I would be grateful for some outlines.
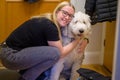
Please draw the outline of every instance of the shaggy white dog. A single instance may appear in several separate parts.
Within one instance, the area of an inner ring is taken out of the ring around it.
[[[89,36],[87,35],[90,33],[91,29],[90,19],[89,16],[81,12],[76,12],[78,13],[75,13],[73,20],[71,22],[68,27],[65,27],[61,29],[62,35],[63,45],[66,45],[76,38],[79,37],[81,38],[80,43],[79,41],[78,46],[70,53],[65,57],[60,59],[53,67],[51,70],[50,76],[50,80],[67,80],[65,79],[70,78],[70,80],[77,80],[77,79],[79,76],[79,74],[75,71],[79,69],[84,57],[84,52],[82,53],[77,53],[76,48],[77,50],[77,48],[81,43],[84,38]]]

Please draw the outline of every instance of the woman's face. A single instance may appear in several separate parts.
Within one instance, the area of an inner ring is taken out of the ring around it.
[[[74,16],[74,9],[70,6],[66,5],[68,6],[65,6],[58,11],[57,11],[56,15],[57,21],[60,27],[64,27],[68,25]]]

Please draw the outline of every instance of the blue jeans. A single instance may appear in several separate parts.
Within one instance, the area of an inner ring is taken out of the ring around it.
[[[40,46],[38,47],[31,47],[20,50],[21,51],[14,50],[8,47],[4,48],[2,48],[0,56],[2,61],[3,65],[7,68],[15,70],[22,70],[27,69],[22,76],[25,80],[34,80],[43,72],[54,65],[59,59],[60,57],[60,50],[59,52],[58,48],[53,47],[49,46]]]

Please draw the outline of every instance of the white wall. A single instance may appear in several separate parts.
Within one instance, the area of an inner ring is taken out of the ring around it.
[[[83,63],[86,64],[103,64],[103,52],[104,54],[103,48],[104,50],[103,45],[104,38],[105,28],[105,23],[98,23],[96,24],[91,26],[92,28],[92,33],[89,38],[90,42],[87,47],[85,55],[85,59]],[[81,12],[85,12],[85,7],[84,9],[85,1],[87,0],[71,0],[71,3],[75,6],[76,12],[81,11]]]
[[[85,58],[83,64],[103,64],[103,60],[104,48],[104,43],[103,45],[104,41],[105,27],[104,29],[105,25],[104,23],[100,23],[98,24],[97,24],[93,26],[92,27],[92,33],[89,37],[90,42],[87,47],[86,50],[85,54]]]
[[[71,0],[71,3],[75,6],[76,12],[80,10],[80,11],[85,12],[85,11],[84,7],[85,3],[86,0]]]

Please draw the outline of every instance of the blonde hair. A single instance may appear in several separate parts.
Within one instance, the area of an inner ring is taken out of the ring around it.
[[[66,1],[59,3],[56,7],[53,12],[53,20],[56,25],[58,29],[60,40],[61,38],[61,34],[60,27],[57,22],[56,17],[57,10],[58,11],[62,9],[60,8],[64,8],[63,7],[68,5],[69,6],[70,6],[75,10],[74,6],[70,3]]]
[[[63,7],[68,5],[69,6],[70,6],[75,10],[74,6],[70,3],[66,1],[62,1],[64,2],[59,3],[54,10],[53,13],[46,13],[36,16],[31,17],[33,18],[46,17],[47,18],[54,22],[57,27],[59,34],[60,39],[62,42],[61,35],[60,26],[58,24],[56,19],[56,15],[57,11],[61,10],[62,7],[63,9]]]

